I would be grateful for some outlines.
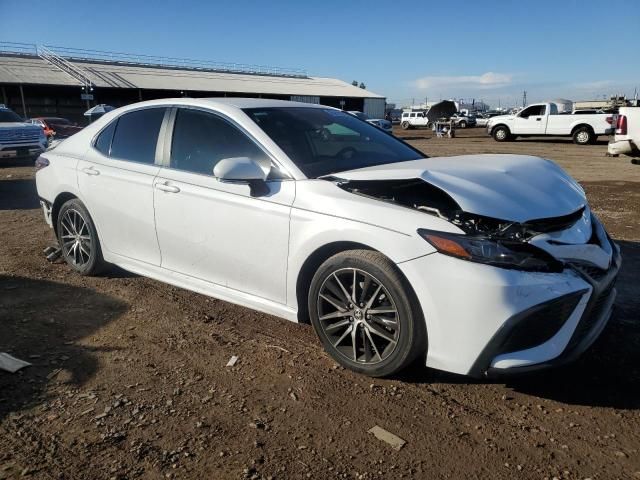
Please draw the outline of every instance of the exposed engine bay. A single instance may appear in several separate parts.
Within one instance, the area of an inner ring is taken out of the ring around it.
[[[483,216],[463,211],[457,202],[443,190],[419,178],[394,180],[348,180],[335,177],[327,178],[343,189],[352,193],[400,205],[442,218],[457,226],[468,235],[486,237],[498,240],[525,242],[538,235],[568,229],[582,217],[585,207],[583,206],[570,214],[559,217],[536,219],[521,223]]]

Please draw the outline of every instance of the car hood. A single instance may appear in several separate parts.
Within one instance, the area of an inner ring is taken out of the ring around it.
[[[514,222],[525,222],[529,220],[562,216],[572,213],[586,205],[586,198],[583,190],[568,174],[552,161],[532,156],[510,155],[466,155],[451,157],[435,157],[377,166],[336,173],[334,177],[352,181],[398,180],[419,178],[447,193],[466,212]]]
[[[30,123],[12,122],[3,122],[5,123],[0,123],[0,128],[7,128],[23,130],[25,129],[29,130],[30,129],[42,129],[42,127]]]
[[[506,114],[504,115],[499,115],[489,118],[489,121],[493,121],[491,122],[498,121],[511,120],[515,118],[515,115]]]

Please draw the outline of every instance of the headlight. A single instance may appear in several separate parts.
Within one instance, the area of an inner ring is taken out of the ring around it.
[[[541,249],[527,243],[512,241],[499,240],[483,237],[462,235],[432,231],[424,229],[419,229],[418,234],[427,241],[440,253],[457,258],[478,263],[481,263],[503,268],[547,272],[562,272],[563,264]]]

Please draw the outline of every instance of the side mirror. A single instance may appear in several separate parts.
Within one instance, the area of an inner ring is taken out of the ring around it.
[[[220,180],[225,181],[230,181],[247,182],[257,180],[262,181],[266,180],[267,174],[257,162],[247,157],[234,157],[222,159],[217,163],[213,170],[214,176]]]
[[[245,183],[250,186],[250,195],[254,197],[266,195],[270,190],[266,182],[267,174],[259,164],[254,160],[247,157],[233,157],[220,160],[214,167],[213,172],[214,176],[219,180],[225,182],[232,182]]]

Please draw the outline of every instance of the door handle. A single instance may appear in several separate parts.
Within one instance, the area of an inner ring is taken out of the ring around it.
[[[100,174],[100,172],[92,167],[87,167],[89,168],[83,168],[82,171],[84,174],[95,176]]]
[[[176,186],[172,185],[168,185],[166,181],[162,183],[159,182],[154,185],[156,189],[166,192],[171,193],[176,193],[180,192],[180,188]]]
[[[537,119],[536,117],[536,121],[541,121],[541,119],[539,116]]]

